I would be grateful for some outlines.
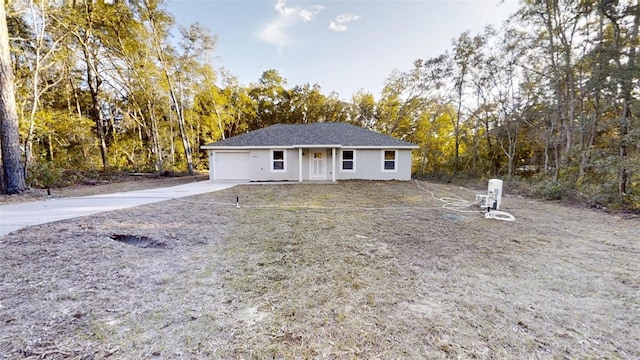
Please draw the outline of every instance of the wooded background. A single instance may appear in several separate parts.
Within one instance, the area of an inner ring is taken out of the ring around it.
[[[421,147],[414,152],[414,174],[425,176],[487,178],[500,177],[529,184],[537,193],[551,199],[575,196],[592,204],[624,209],[640,209],[640,146],[638,40],[640,9],[637,0],[547,0],[523,1],[517,14],[499,28],[489,27],[479,34],[465,32],[453,39],[450,51],[430,59],[416,59],[407,71],[395,71],[387,76],[382,94],[373,94],[363,89],[344,102],[334,91],[326,95],[318,84],[290,84],[275,70],[266,69],[257,82],[244,86],[213,62],[216,37],[203,25],[177,26],[162,0],[114,1],[21,1],[5,3],[19,133],[20,155],[27,186],[56,186],[73,178],[74,174],[104,171],[166,172],[206,170],[207,157],[200,145],[277,123],[346,122],[416,143]],[[2,148],[11,141],[8,122],[3,118]],[[4,176],[9,164],[3,149]]]

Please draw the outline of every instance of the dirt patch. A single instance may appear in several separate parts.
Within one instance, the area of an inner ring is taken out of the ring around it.
[[[1,238],[0,263],[0,358],[69,358],[335,358],[637,358],[640,339],[640,301],[638,220],[509,196],[503,197],[503,209],[516,216],[516,222],[488,220],[476,208],[447,208],[438,198],[455,197],[472,200],[476,191],[458,187],[420,183],[426,191],[411,182],[346,182],[330,185],[242,185],[223,191],[29,228]],[[166,250],[142,249],[111,240],[111,234],[136,234],[168,244]]]
[[[109,237],[112,239],[123,243],[141,248],[165,248],[168,246],[164,242],[158,241],[145,236],[141,236],[121,234],[114,234]]]

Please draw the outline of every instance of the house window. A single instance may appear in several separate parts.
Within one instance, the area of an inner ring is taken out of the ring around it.
[[[341,153],[341,170],[347,172],[351,172],[355,171],[355,150],[342,150]]]
[[[285,151],[283,150],[273,150],[272,153],[272,171],[286,171],[285,160]]]
[[[397,164],[396,166],[397,158],[397,151],[395,150],[383,150],[383,166],[382,170],[385,171],[390,172],[397,171]]]

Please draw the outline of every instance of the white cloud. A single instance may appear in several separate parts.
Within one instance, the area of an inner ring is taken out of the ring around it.
[[[316,15],[325,8],[320,5],[315,5],[306,8],[296,7],[287,7],[286,0],[278,0],[274,8],[280,15],[268,23],[264,27],[260,29],[257,35],[263,41],[277,45],[280,50],[291,42],[291,37],[286,30],[302,22],[312,21]]]
[[[343,14],[336,17],[336,22],[341,23],[349,22],[358,20],[360,17],[361,16],[350,14]]]
[[[346,31],[348,30],[347,26],[343,24],[339,24],[333,21],[331,21],[329,26],[329,30],[330,29],[337,32],[341,32]]]
[[[339,32],[343,32],[348,30],[347,23],[358,20],[360,17],[359,15],[349,14],[341,14],[336,17],[335,20],[330,22],[329,29]]]

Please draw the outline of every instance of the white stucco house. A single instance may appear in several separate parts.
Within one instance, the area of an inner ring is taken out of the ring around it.
[[[309,124],[278,124],[205,145],[200,148],[208,152],[210,180],[283,181],[333,181],[347,179],[387,180],[410,180],[412,167],[412,150],[419,147],[411,143],[346,123],[313,123]]]

